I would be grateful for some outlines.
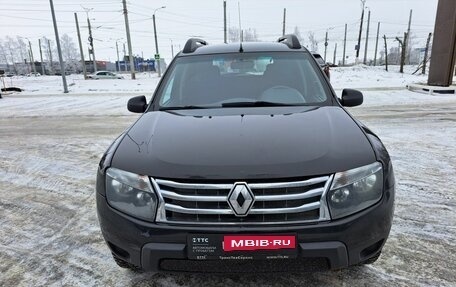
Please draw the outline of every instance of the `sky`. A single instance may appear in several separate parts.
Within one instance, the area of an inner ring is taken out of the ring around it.
[[[362,6],[359,0],[227,0],[227,18],[229,27],[239,27],[239,14],[242,29],[255,29],[260,41],[274,41],[282,34],[283,9],[286,8],[286,33],[292,33],[297,26],[304,41],[304,45],[308,44],[308,33],[313,32],[320,43],[319,52],[323,54],[325,33],[328,32],[328,57],[333,55],[336,42],[338,46],[337,58],[341,58],[344,35],[344,24],[348,25],[347,40],[347,54],[350,59],[354,57],[356,41],[358,37]],[[176,52],[183,48],[187,39],[196,36],[204,39],[211,43],[223,43],[223,0],[128,0],[127,4],[132,40],[133,54],[150,58],[155,54],[155,49],[152,16],[156,8],[167,7],[156,11],[157,33],[160,53],[168,62]],[[122,57],[126,37],[124,17],[121,0],[54,0],[57,21],[60,36],[67,33],[77,44],[77,36],[73,13],[78,13],[84,48],[86,52],[88,34],[86,9],[88,13],[93,29],[94,44],[97,60],[116,60],[116,41]],[[412,25],[411,29],[418,47],[424,46],[428,34],[434,31],[434,25],[438,0],[366,0],[366,12],[361,53],[363,53],[366,34],[367,11],[371,10],[371,21],[369,37],[368,56],[374,54],[377,22],[381,22],[380,35],[386,35],[390,45],[398,45],[393,38],[403,35],[407,28],[410,9],[413,9]],[[7,36],[20,36],[31,40],[34,55],[39,55],[38,39],[44,37],[55,39],[48,0],[0,0],[0,42]]]

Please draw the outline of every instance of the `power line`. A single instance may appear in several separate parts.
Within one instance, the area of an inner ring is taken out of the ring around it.
[[[48,10],[38,9],[8,9],[2,8],[1,11],[9,11],[28,12],[49,12]],[[67,12],[70,13],[79,12],[83,12],[85,11],[77,10],[56,10],[56,12],[63,13]],[[120,10],[97,10],[93,12],[95,12],[100,13],[98,12],[105,13],[120,12]]]

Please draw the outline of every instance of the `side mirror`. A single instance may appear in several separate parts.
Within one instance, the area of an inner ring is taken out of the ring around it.
[[[361,105],[363,102],[363,95],[360,91],[351,89],[344,89],[342,93],[341,104],[346,107],[352,107]]]
[[[146,111],[147,105],[146,97],[144,96],[139,96],[129,99],[127,107],[130,112],[137,113],[143,113]]]

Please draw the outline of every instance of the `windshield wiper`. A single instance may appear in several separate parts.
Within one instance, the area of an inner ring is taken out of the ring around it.
[[[206,109],[213,108],[215,107],[207,106],[201,106],[191,105],[187,105],[185,106],[179,106],[165,107],[161,107],[159,110],[161,111],[172,110],[176,110],[193,109]]]
[[[244,102],[230,102],[222,103],[222,107],[265,107],[284,106],[302,106],[303,104],[283,103],[278,102],[260,101],[246,101]]]

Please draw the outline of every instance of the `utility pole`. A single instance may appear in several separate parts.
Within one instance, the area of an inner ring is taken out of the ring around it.
[[[363,25],[364,17],[365,4],[366,0],[361,0],[362,4],[362,10],[360,26],[358,41],[358,43],[356,49],[356,62],[358,62],[359,58],[360,47],[361,43],[362,29]]]
[[[370,16],[371,12],[369,8],[368,15],[367,29],[366,34],[366,41],[365,45],[364,58],[363,63],[366,64],[367,62],[368,43],[369,37],[370,20]]]
[[[36,68],[34,60],[33,52],[30,40],[28,40],[30,52],[31,64],[32,68],[34,73],[36,74]]]
[[[241,15],[240,2],[238,2],[238,9],[239,25],[239,31],[240,41],[242,44],[243,40],[243,35],[241,23]]]
[[[422,74],[425,74],[426,72],[426,67],[428,59],[428,54],[430,42],[432,35],[432,33],[429,33],[426,45],[425,53],[423,63]]]
[[[227,41],[227,22],[226,5],[226,1],[223,2],[224,14],[224,42],[226,45]]]
[[[384,38],[384,42],[385,56],[385,61],[386,71],[388,71],[388,55],[387,42],[386,35],[384,35],[383,38]]]
[[[408,25],[407,34],[407,39],[405,43],[405,47],[407,55],[407,62],[409,65],[410,61],[410,53],[408,53],[410,33],[411,27],[412,17],[413,11],[411,8],[410,12]]]
[[[127,64],[125,59],[126,57],[126,47],[124,42],[123,44],[123,52],[124,58],[123,56],[124,67],[125,65],[124,69],[125,73],[127,70]]]
[[[125,22],[126,32],[128,46],[129,52],[129,60],[130,64],[131,78],[132,80],[136,79],[135,73],[135,69],[133,56],[131,40],[130,33],[128,16],[128,12],[127,7],[126,0],[123,0],[123,10]]]
[[[379,34],[380,26],[380,22],[378,22],[377,31],[376,42],[375,46],[374,61],[374,66],[376,66],[377,62],[377,52],[378,48]]]
[[[77,29],[77,33],[79,46],[81,59],[81,63],[83,71],[84,79],[87,79],[87,73],[86,68],[85,61],[81,39],[80,31],[79,26],[77,13],[74,13],[76,27]]]
[[[327,54],[328,38],[328,31],[326,31],[325,41],[324,46],[325,44],[324,57],[324,61],[327,62],[326,58]]]
[[[45,69],[44,65],[42,52],[41,39],[38,39],[39,45],[40,56],[41,66],[41,74],[44,75],[45,75]]]
[[[284,8],[283,13],[283,22],[282,33],[283,37],[285,35],[286,25],[286,8]]]
[[[119,54],[118,43],[116,39],[116,44],[117,60],[117,71],[121,72],[119,71],[121,70],[120,67],[120,63]]]
[[[89,32],[89,37],[88,39],[90,47],[89,50],[89,54],[92,54],[93,65],[94,69],[94,73],[98,72],[97,71],[97,66],[96,62],[95,51],[93,41],[93,37],[92,32],[91,25],[88,12],[89,14],[90,9],[85,9],[87,14],[87,20]]]
[[[32,65],[32,59],[31,52],[32,51],[28,50],[28,59],[30,66],[28,71],[29,71],[30,74],[33,70]],[[25,59],[25,64],[27,64],[27,59]]]
[[[170,39],[171,43],[171,48],[172,58],[174,58],[174,52],[173,43],[172,39]]]
[[[53,63],[52,50],[50,41],[49,38],[47,42],[48,46],[49,57],[50,65],[50,74],[52,73],[53,75]]]
[[[344,42],[343,51],[342,67],[343,66],[345,66],[346,49],[347,31],[347,24],[345,24]]]
[[[337,48],[337,43],[335,43],[334,55],[333,60],[333,64],[336,64],[336,60]]]
[[[53,22],[57,48],[59,56],[59,60],[60,64],[62,78],[64,90],[64,93],[68,93],[68,90],[65,72],[65,66],[62,55],[59,36],[58,31],[55,14],[53,0],[48,0],[50,1],[50,5]]]

